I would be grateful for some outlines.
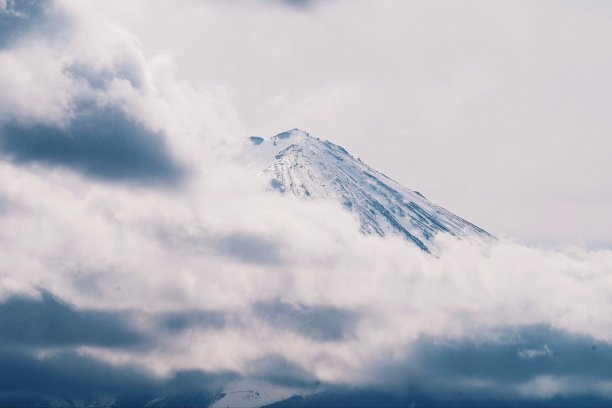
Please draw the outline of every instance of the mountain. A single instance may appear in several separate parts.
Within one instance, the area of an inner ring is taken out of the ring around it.
[[[431,252],[435,246],[434,237],[440,233],[447,233],[459,237],[475,237],[485,239],[493,238],[488,232],[426,199],[421,193],[408,189],[349,154],[345,149],[328,141],[313,137],[297,128],[279,134],[269,139],[253,136],[249,139],[256,155],[267,163],[264,171],[270,178],[270,187],[282,193],[291,194],[303,199],[334,199],[359,218],[362,232],[382,236],[391,233],[399,234],[426,252]]]

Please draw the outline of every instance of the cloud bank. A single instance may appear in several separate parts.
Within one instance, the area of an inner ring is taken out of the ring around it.
[[[525,246],[508,239],[486,244],[439,236],[440,256],[431,256],[398,237],[380,238],[359,234],[357,221],[334,202],[299,202],[269,191],[243,149],[246,134],[226,95],[177,77],[172,55],[163,52],[147,55],[137,37],[118,23],[97,18],[95,7],[89,2],[6,2],[0,7],[0,30],[9,33],[0,45],[0,84],[6,91],[0,103],[0,339],[0,405],[31,405],[44,398],[107,399],[117,405],[143,405],[157,398],[171,405],[183,397],[195,405],[214,402],[222,391],[242,381],[261,382],[306,396],[284,402],[304,406],[383,401],[387,404],[507,404],[609,403],[612,398],[612,379],[607,368],[612,362],[612,252],[574,247],[553,250]]]

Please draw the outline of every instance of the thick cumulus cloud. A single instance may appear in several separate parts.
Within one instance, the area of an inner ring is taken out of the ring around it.
[[[205,158],[205,144],[225,132],[219,115],[211,105],[222,107],[221,99],[182,83],[174,77],[171,59],[161,53],[152,59],[145,57],[138,38],[108,21],[99,19],[87,3],[55,1],[32,2],[24,0],[8,1],[0,13],[3,44],[0,50],[0,85],[4,90],[0,108],[0,154],[6,159],[20,165],[60,168],[107,181],[127,181],[137,184],[154,184],[176,185],[186,176],[186,161]],[[200,109],[200,115],[191,114]]]
[[[207,398],[215,397],[207,382],[222,390],[237,381],[262,381],[296,393],[325,391],[316,398],[354,398],[386,396],[387,401],[439,401],[553,401],[586,397],[605,400],[609,397],[610,332],[612,254],[607,251],[587,251],[576,248],[560,251],[529,248],[503,239],[491,246],[439,236],[441,254],[435,258],[401,239],[359,235],[357,222],[339,206],[322,202],[301,203],[262,189],[260,180],[229,165],[217,176],[211,176],[202,183],[189,183],[173,194],[158,189],[133,190],[132,185],[99,184],[60,172],[45,173],[4,162],[1,173],[6,209],[0,219],[0,238],[3,248],[0,314],[2,320],[4,349],[18,351],[16,363],[32,369],[29,379],[69,358],[76,370],[94,363],[101,367],[90,371],[92,378],[106,370],[120,370],[149,401],[160,396],[179,395],[166,384],[180,372],[211,373],[212,378],[195,376],[188,392],[202,388]],[[94,395],[126,396],[123,387],[82,385]],[[69,388],[47,388],[29,382],[23,392],[50,395]],[[252,255],[252,251],[272,252],[273,259]],[[225,240],[236,240],[238,249],[228,251]],[[17,390],[13,381],[3,385],[5,392]],[[334,224],[320,224],[319,219],[335,219]],[[319,401],[304,397],[303,404]]]
[[[222,396],[217,393],[252,383],[264,383],[287,397],[297,392],[306,395],[283,402],[284,406],[342,405],[461,405],[608,404],[612,396],[612,379],[607,369],[612,363],[612,253],[572,247],[555,250],[527,247],[505,238],[488,244],[437,236],[438,256],[429,255],[399,237],[380,238],[360,234],[357,221],[338,204],[320,201],[300,202],[270,191],[258,173],[261,163],[252,163],[234,139],[241,127],[223,95],[178,79],[168,54],[147,55],[136,37],[113,22],[95,19],[90,2],[50,2],[35,11],[28,2],[8,1],[0,7],[3,18],[62,19],[65,25],[44,35],[27,25],[1,27],[14,33],[0,49],[0,83],[4,92],[0,108],[0,242],[0,405],[35,405],[48,398],[105,399],[116,406],[208,405]]]

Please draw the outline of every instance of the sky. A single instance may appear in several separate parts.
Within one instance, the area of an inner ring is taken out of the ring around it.
[[[269,0],[184,2],[178,7],[156,0],[129,8],[121,2],[105,2],[110,14],[134,30],[148,55],[171,52],[181,77],[223,93],[237,112],[237,128],[246,134],[268,136],[297,127],[346,147],[351,152],[408,187],[423,191],[438,203],[497,234],[503,234],[531,243],[554,245],[561,242],[609,248],[612,194],[607,175],[612,171],[608,157],[611,126],[606,108],[611,103],[612,85],[608,74],[612,61],[610,22],[612,11],[604,1],[555,1],[447,2],[319,0],[291,2]]]
[[[386,401],[387,405],[490,404],[608,405],[612,396],[612,310],[611,193],[607,107],[610,98],[611,10],[605,2],[430,2],[346,0],[134,0],[130,1],[0,0],[0,406],[29,406],[68,396],[76,401],[115,401],[117,406],[141,406],[156,398],[196,394],[210,403],[218,392],[259,385],[278,397],[318,393],[322,402]],[[357,220],[336,202],[303,202],[270,192],[244,150],[247,135],[269,136],[296,127],[343,146],[374,168],[496,235],[500,240],[485,243],[441,235],[435,239],[441,253],[433,257],[400,238],[360,235]]]

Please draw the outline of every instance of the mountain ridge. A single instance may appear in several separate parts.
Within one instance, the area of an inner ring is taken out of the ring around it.
[[[346,210],[355,214],[360,219],[360,229],[363,233],[384,236],[390,233],[399,234],[426,252],[431,252],[435,245],[435,236],[441,233],[447,233],[460,238],[475,237],[482,239],[490,239],[495,238],[483,229],[431,202],[421,193],[406,187],[364,163],[361,159],[353,157],[346,149],[329,141],[313,137],[308,133],[299,129],[293,129],[278,134],[268,139],[256,136],[250,138],[252,147],[268,161],[263,172],[270,177],[270,187],[284,194],[288,193],[305,200],[324,198],[337,200]]]

